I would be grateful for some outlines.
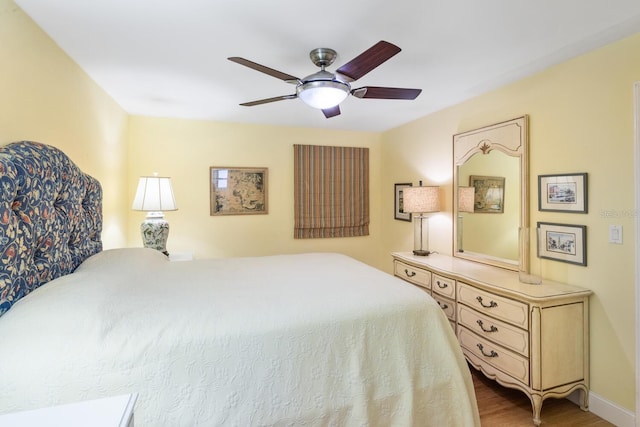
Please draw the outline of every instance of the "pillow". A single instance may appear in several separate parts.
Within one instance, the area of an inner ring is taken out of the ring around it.
[[[128,269],[132,267],[155,265],[156,264],[161,265],[169,261],[168,257],[159,251],[151,248],[118,248],[114,249],[104,250],[86,259],[75,271],[78,272],[102,269],[113,269],[115,268]]]

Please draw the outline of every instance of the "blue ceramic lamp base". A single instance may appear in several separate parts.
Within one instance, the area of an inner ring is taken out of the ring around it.
[[[149,212],[145,220],[141,224],[141,233],[144,247],[157,250],[168,256],[169,254],[166,248],[169,231],[169,223],[165,220],[162,212]]]

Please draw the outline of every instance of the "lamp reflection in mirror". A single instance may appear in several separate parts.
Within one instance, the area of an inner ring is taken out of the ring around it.
[[[428,223],[429,217],[424,213],[438,212],[440,208],[439,186],[422,186],[422,180],[419,187],[408,187],[403,190],[403,211],[407,213],[419,214],[414,216],[414,247],[413,254],[420,256],[427,256],[432,253],[429,249],[429,232]]]
[[[458,187],[458,214],[457,221],[458,219],[457,234],[458,241],[457,244],[458,252],[463,252],[463,212],[473,213],[474,211],[475,187]]]
[[[171,178],[167,177],[159,177],[156,172],[153,176],[146,176],[140,177],[135,197],[132,206],[132,210],[146,211],[147,215],[141,226],[141,233],[144,247],[155,249],[169,256],[166,245],[169,232],[169,224],[164,218],[164,211],[173,211],[177,209],[171,183]]]

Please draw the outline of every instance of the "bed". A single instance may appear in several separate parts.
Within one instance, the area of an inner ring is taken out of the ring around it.
[[[471,375],[446,317],[431,297],[401,280],[342,254],[314,253],[172,262],[162,253],[146,248],[102,249],[100,241],[101,217],[100,184],[80,172],[59,149],[25,141],[0,148],[0,184],[6,190],[5,176],[17,182],[16,188],[28,186],[24,174],[48,175],[55,189],[47,218],[39,220],[44,208],[31,209],[27,226],[23,224],[25,197],[19,188],[7,204],[3,189],[3,210],[8,204],[13,212],[0,211],[1,224],[0,329],[0,414],[127,393],[139,393],[134,416],[138,426],[480,426]],[[45,152],[66,167],[63,182],[84,186],[62,210],[59,200],[66,184],[56,188],[60,173],[54,167],[45,173],[36,154]],[[33,245],[14,244],[20,234]],[[52,227],[64,229],[58,233],[46,230],[53,215]],[[18,166],[25,158],[35,162],[30,167]]]

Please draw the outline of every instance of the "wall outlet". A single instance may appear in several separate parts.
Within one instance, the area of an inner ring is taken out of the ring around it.
[[[623,233],[622,229],[622,225],[610,225],[609,228],[609,243],[620,244],[622,244],[622,233]]]

